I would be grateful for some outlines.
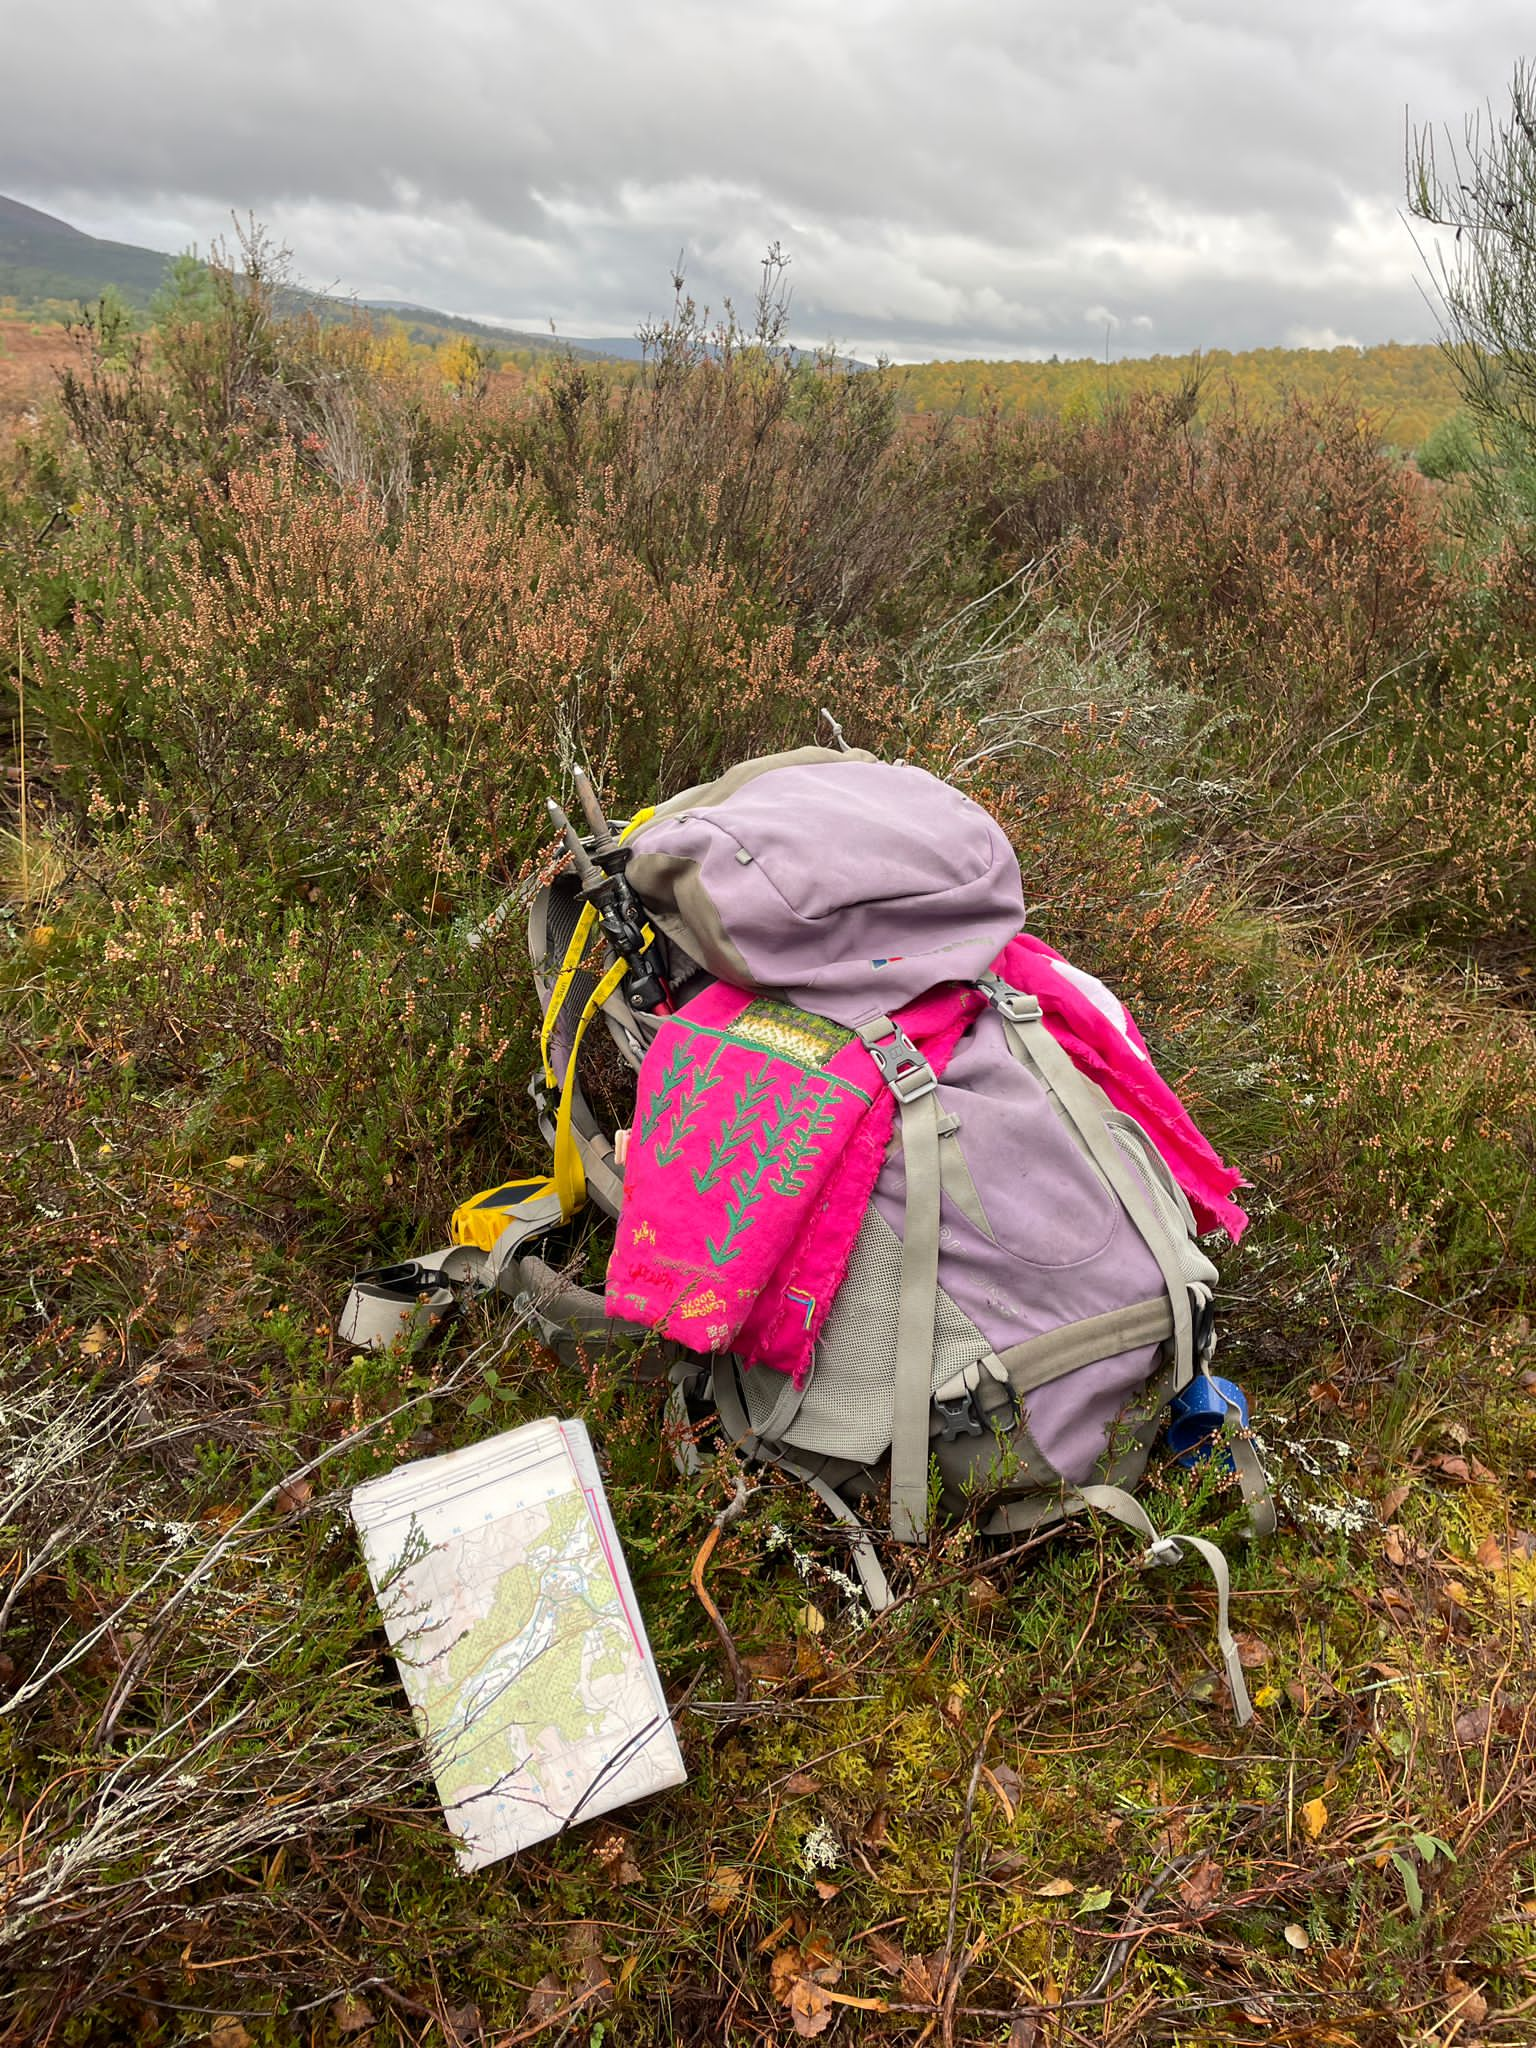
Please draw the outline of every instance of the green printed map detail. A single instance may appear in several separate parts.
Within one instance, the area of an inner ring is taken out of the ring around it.
[[[473,1849],[506,1853],[565,1817],[607,1767],[628,1733],[656,1719],[656,1703],[585,1499],[575,1489],[518,1508],[440,1544],[399,1573],[389,1600],[397,1617],[431,1614],[432,1626],[416,1628],[397,1644],[409,1692],[423,1717],[439,1792],[451,1823]],[[624,1768],[634,1797],[652,1789],[646,1748]]]

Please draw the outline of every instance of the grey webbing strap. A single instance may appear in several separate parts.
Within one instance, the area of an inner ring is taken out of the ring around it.
[[[1245,1431],[1232,1425],[1230,1421],[1219,1441],[1231,1458],[1243,1500],[1248,1509],[1251,1532],[1257,1539],[1274,1535],[1277,1525],[1277,1514],[1268,1478],[1255,1446]]]
[[[472,1246],[453,1245],[433,1250],[404,1266],[374,1275],[363,1275],[353,1282],[336,1327],[342,1340],[364,1349],[382,1350],[419,1323],[437,1324],[465,1302],[496,1290],[524,1243],[558,1225],[562,1219],[558,1195],[552,1193],[523,1199],[509,1210],[509,1220],[488,1252]],[[390,1272],[415,1275],[415,1284],[390,1284]]]
[[[559,1195],[552,1192],[520,1201],[510,1213],[510,1219],[486,1255],[477,1279],[486,1292],[501,1286],[502,1277],[523,1245],[532,1238],[557,1226],[562,1219]]]
[[[411,1261],[358,1276],[353,1282],[336,1325],[340,1340],[366,1350],[383,1351],[406,1333],[439,1324],[458,1307],[464,1295],[480,1292],[479,1274],[485,1255],[472,1247],[452,1245],[429,1252]]]
[[[1149,1344],[1161,1343],[1173,1333],[1172,1315],[1167,1299],[1161,1294],[1151,1301],[1133,1304],[1070,1324],[1012,1346],[997,1355],[1015,1396],[1029,1393],[1088,1364]]]
[[[1011,988],[994,974],[980,976],[976,985],[999,1016],[1014,1054],[1036,1069],[1057,1098],[1091,1158],[1120,1201],[1158,1264],[1172,1306],[1176,1387],[1186,1386],[1196,1367],[1188,1278],[1179,1265],[1166,1225],[1107,1128],[1089,1085],[1046,1027],[1038,999]]]
[[[890,1465],[891,1531],[898,1541],[918,1542],[926,1538],[930,1414],[940,1230],[940,1113],[935,1075],[924,1057],[892,1020],[883,1017],[859,1027],[859,1036],[896,1098],[900,1108],[905,1197]]]
[[[943,1194],[981,1234],[995,1241],[994,1233],[958,1139],[959,1123],[955,1117],[945,1117],[940,1123],[940,1183]]]
[[[819,1474],[756,1435],[737,1386],[735,1367],[728,1358],[717,1361],[711,1376],[711,1390],[718,1413],[729,1437],[748,1459],[764,1460],[810,1487],[838,1521],[851,1532],[851,1558],[872,1612],[881,1613],[894,1602],[868,1530],[855,1512]]]
[[[1109,1515],[1146,1539],[1148,1547],[1143,1561],[1149,1564],[1177,1563],[1182,1548],[1187,1545],[1202,1557],[1213,1578],[1217,1596],[1217,1637],[1236,1720],[1242,1726],[1252,1719],[1253,1710],[1229,1618],[1230,1584],[1227,1562],[1219,1547],[1205,1539],[1182,1533],[1162,1537],[1138,1501],[1118,1487],[1087,1483],[1067,1495],[1066,1505],[1081,1504]]]

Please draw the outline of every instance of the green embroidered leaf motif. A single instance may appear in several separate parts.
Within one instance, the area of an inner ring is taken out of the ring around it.
[[[751,1148],[751,1164],[740,1169],[732,1178],[731,1185],[736,1200],[726,1203],[726,1228],[719,1239],[706,1239],[706,1249],[716,1267],[729,1263],[742,1249],[737,1241],[757,1220],[753,1213],[767,1191],[763,1184],[766,1174],[780,1154],[786,1136],[796,1122],[807,1091],[803,1082],[797,1079],[783,1105],[775,1101],[776,1115],[760,1132]]]
[[[766,1063],[748,1075],[734,1098],[732,1115],[718,1136],[710,1141],[709,1159],[705,1167],[694,1171],[693,1178],[698,1192],[704,1193],[714,1186],[757,1122],[764,1098],[769,1094],[772,1084],[771,1066]]]
[[[690,1041],[680,1037],[674,1047],[666,1069],[651,1098],[639,1127],[640,1143],[648,1143],[662,1119],[668,1112],[679,1087],[689,1068],[692,1052]]]
[[[803,1126],[791,1133],[785,1147],[779,1173],[771,1185],[773,1193],[792,1198],[805,1193],[809,1163],[821,1154],[822,1146],[816,1141],[826,1136],[835,1122],[835,1100],[830,1090],[822,1094],[812,1115]]]
[[[722,1043],[716,1040],[706,1062],[694,1068],[687,1090],[678,1099],[673,1123],[666,1139],[656,1150],[655,1161],[658,1166],[667,1166],[676,1158],[699,1113],[705,1097],[719,1082],[714,1070],[722,1049]]]

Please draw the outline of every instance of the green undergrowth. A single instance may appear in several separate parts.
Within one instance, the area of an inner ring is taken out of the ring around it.
[[[943,1954],[968,1958],[954,2006],[971,2039],[1006,2038],[1014,2008],[1054,2039],[1052,2011],[1088,2038],[1230,2040],[1311,2024],[1324,1998],[1341,2039],[1390,2042],[1401,2002],[1447,2011],[1446,1942],[1490,2006],[1518,2002],[1532,1956],[1531,1871],[1521,1840],[1536,1410],[1528,1385],[1530,1038],[1403,969],[1307,948],[1234,912],[1185,941],[1221,993],[1159,1033],[1159,1057],[1197,1073],[1198,1110],[1224,1149],[1250,1162],[1255,1228],[1225,1264],[1224,1362],[1249,1389],[1286,1509],[1280,1538],[1248,1551],[1220,1487],[1164,1472],[1147,1495],[1160,1525],[1225,1535],[1257,1723],[1235,1730],[1216,1665],[1210,1590],[1196,1570],[1143,1572],[1120,1531],[1078,1531],[1011,1559],[957,1530],[896,1568],[903,1604],[873,1623],[831,1576],[848,1562],[801,1491],[768,1480],[715,1550],[708,1577],[751,1682],[743,1721],[688,1571],[727,1490],[711,1467],[682,1480],[666,1452],[656,1389],[605,1359],[559,1365],[529,1337],[477,1310],[434,1351],[366,1359],[337,1345],[330,1316],[353,1264],[406,1243],[515,1142],[429,1102],[439,1163],[405,1186],[399,1114],[417,1070],[396,1031],[397,1074],[323,1148],[303,1086],[345,1103],[345,1057],[254,1056],[236,1017],[187,1005],[171,1046],[122,1043],[122,993],[86,926],[12,944],[12,991],[32,1007],[6,1191],[14,1218],[11,1335],[29,1371],[6,1421],[59,1458],[12,1506],[19,1538],[79,1512],[66,1567],[24,1588],[9,1683],[51,1642],[86,1633],[137,1585],[150,1590],[5,1728],[19,1839],[12,2030],[68,1997],[80,2040],[130,2024],[184,2040],[234,2018],[256,2039],[333,2038],[366,2008],[377,2040],[431,2038],[474,2007],[492,2039],[544,2017],[587,2038],[707,2039],[790,2025],[795,1983],[847,2028],[913,2040],[944,1999]],[[346,1489],[371,1472],[552,1410],[587,1416],[686,1748],[689,1787],[469,1880],[453,1876],[343,1511]],[[70,1913],[106,1885],[119,1905],[94,1954],[72,1953]],[[253,989],[299,933],[318,954],[325,929],[304,909],[246,960]],[[1124,1928],[1137,1936],[1105,2001],[1082,2006]],[[84,1394],[102,1440],[74,1446],[64,1408]],[[165,1592],[213,1559],[195,1595],[167,1617]],[[209,1868],[211,1825],[230,1832]]]

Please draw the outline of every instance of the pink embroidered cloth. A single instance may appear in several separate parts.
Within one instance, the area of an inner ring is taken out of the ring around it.
[[[608,1314],[649,1326],[697,1351],[733,1350],[752,1362],[807,1378],[817,1335],[844,1273],[890,1137],[896,1104],[869,1054],[851,1030],[785,1003],[717,983],[663,1023],[642,1064],[626,1165],[624,1205],[608,1270],[605,1300]],[[915,1001],[899,1013],[903,1028],[939,1074],[966,1025],[983,1004],[977,992],[950,984]]]
[[[1102,982],[1075,966],[1031,933],[1022,932],[1004,948],[993,969],[1009,986],[1038,997],[1046,1025],[1079,1069],[1100,1085],[1116,1107],[1135,1117],[1152,1139],[1188,1199],[1200,1231],[1223,1230],[1235,1245],[1250,1221],[1232,1197],[1244,1183],[1241,1173],[1221,1161],[1174,1091],[1157,1072],[1141,1034],[1126,1009]]]
[[[717,983],[663,1022],[641,1068],[625,1175],[625,1200],[606,1281],[608,1314],[646,1325],[698,1352],[733,1350],[750,1363],[790,1373],[801,1386],[809,1375],[817,1336],[844,1274],[881,1166],[896,1111],[895,1101],[856,1033],[790,1004]],[[1230,1198],[1241,1178],[1220,1160],[1156,1070],[1133,1022],[1107,988],[1025,933],[1007,945],[993,969],[1013,987],[1038,997],[1045,1022],[1070,1058],[1148,1131],[1188,1196],[1199,1224],[1238,1238],[1248,1219]],[[951,982],[899,1009],[896,1019],[938,1075],[984,1000],[973,988]]]

